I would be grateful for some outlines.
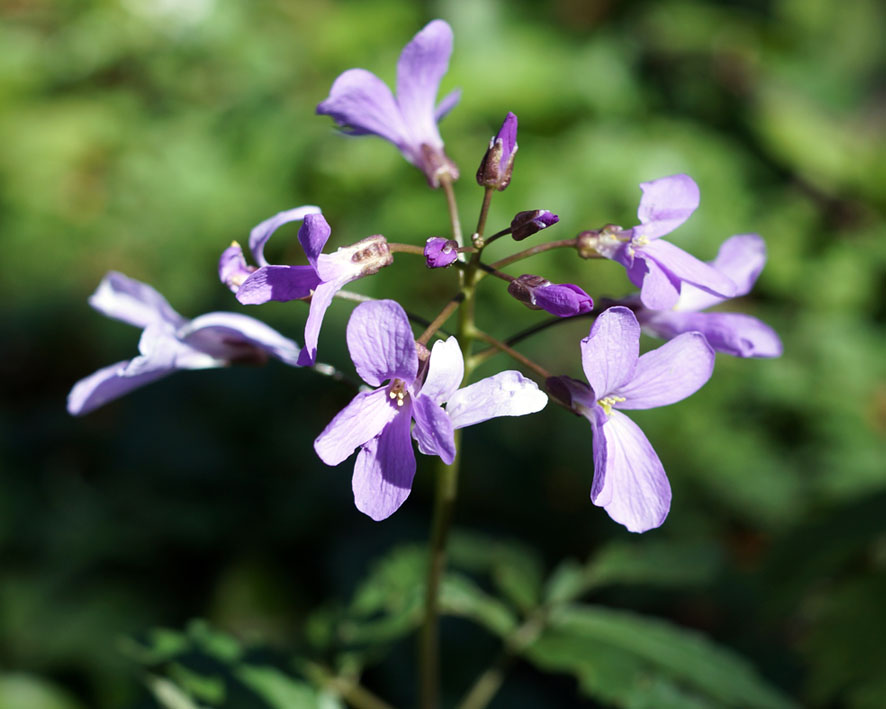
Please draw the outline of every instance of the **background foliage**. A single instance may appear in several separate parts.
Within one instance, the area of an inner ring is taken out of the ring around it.
[[[760,232],[771,256],[753,295],[735,306],[773,324],[785,340],[785,357],[771,362],[719,358],[712,384],[670,411],[636,414],[672,478],[675,505],[664,528],[637,539],[590,505],[591,439],[585,423],[560,410],[470,430],[457,526],[530,548],[466,567],[488,575],[452,588],[456,616],[480,612],[482,630],[456,617],[443,624],[444,662],[454,699],[492,657],[521,604],[565,556],[592,565],[578,591],[597,606],[562,606],[542,659],[529,653],[492,707],[578,706],[591,701],[627,706],[732,706],[743,685],[698,686],[710,640],[668,633],[691,628],[721,644],[723,676],[737,681],[754,671],[804,706],[882,707],[886,700],[886,605],[886,360],[883,356],[886,286],[883,5],[873,0],[572,2],[253,1],[6,0],[0,4],[0,205],[3,397],[0,419],[0,707],[58,708],[168,705],[291,706],[293,701],[336,703],[287,677],[301,637],[320,639],[329,628],[309,610],[349,600],[376,558],[397,543],[425,540],[431,487],[420,466],[413,498],[390,520],[376,525],[352,509],[349,466],[329,470],[312,455],[309,443],[352,394],[346,386],[281,366],[176,375],[79,421],[66,417],[63,397],[77,378],[135,352],[136,331],[91,312],[85,299],[109,268],[152,283],[186,316],[214,309],[243,310],[217,282],[214,263],[223,248],[273,212],[306,202],[322,205],[338,246],[378,232],[414,244],[448,229],[441,197],[387,143],[340,138],[313,110],[339,71],[361,65],[391,81],[399,48],[431,17],[442,16],[454,26],[457,47],[443,89],[462,86],[463,101],[441,126],[448,152],[463,170],[457,189],[466,223],[474,219],[481,193],[469,177],[507,110],[520,116],[519,151],[512,186],[494,200],[489,226],[504,225],[517,210],[544,207],[561,215],[555,239],[610,222],[632,225],[641,181],[686,171],[701,185],[702,207],[678,233],[678,244],[707,259],[731,233]],[[432,317],[452,290],[452,272],[414,275],[420,264],[402,255],[393,267],[357,288]],[[627,293],[623,270],[551,251],[528,266],[554,280],[579,282],[595,296]],[[400,706],[413,697],[412,644],[393,631],[388,652],[366,674],[365,683]],[[575,322],[525,344],[549,370],[575,375],[586,322]],[[538,317],[486,282],[479,324],[504,337]],[[349,368],[342,335],[351,305],[334,305],[321,338],[321,359]],[[292,303],[248,311],[300,340],[305,308]],[[599,649],[631,632],[638,613],[658,617],[648,648]],[[274,245],[279,263],[299,259],[294,227]],[[598,652],[578,667],[570,643],[581,635]],[[538,581],[494,583],[522,563]],[[675,645],[684,642],[687,668],[675,666]]]

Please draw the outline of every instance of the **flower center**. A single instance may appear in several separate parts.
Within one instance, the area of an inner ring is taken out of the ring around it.
[[[607,417],[611,416],[612,410],[613,405],[619,402],[622,402],[626,400],[624,397],[614,396],[607,396],[597,402],[603,409]]]
[[[396,402],[396,407],[403,407],[405,399],[407,395],[406,386],[405,382],[399,379],[394,379],[389,388],[389,397],[392,401],[392,403]]]

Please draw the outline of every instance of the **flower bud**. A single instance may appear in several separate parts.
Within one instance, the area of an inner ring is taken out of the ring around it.
[[[477,181],[480,186],[495,188],[500,191],[504,190],[511,180],[514,158],[518,148],[516,140],[517,136],[517,116],[509,111],[497,135],[491,138],[489,146],[477,172]]]
[[[559,220],[558,216],[547,210],[531,210],[519,212],[512,220],[510,225],[512,238],[516,241],[520,241],[558,222]]]
[[[424,255],[426,259],[426,264],[428,268],[438,268],[448,266],[455,262],[458,256],[457,250],[458,246],[456,241],[442,237],[432,237],[427,240],[424,250]]]
[[[593,308],[593,299],[578,286],[571,284],[554,284],[538,275],[524,274],[510,283],[508,287],[508,292],[531,309],[544,310],[559,317],[570,317],[590,312]]]

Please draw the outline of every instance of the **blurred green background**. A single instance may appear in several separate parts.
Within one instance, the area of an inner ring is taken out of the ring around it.
[[[85,300],[110,268],[154,285],[185,316],[221,309],[249,312],[300,341],[306,309],[300,303],[243,309],[216,280],[215,263],[223,247],[278,210],[312,202],[324,208],[337,247],[375,233],[412,244],[448,230],[443,198],[386,142],[340,137],[314,109],[341,70],[360,65],[392,82],[399,50],[429,18],[444,17],[455,30],[455,53],[441,90],[463,87],[462,102],[441,125],[448,153],[463,170],[457,190],[465,226],[473,224],[482,194],[471,178],[488,141],[509,109],[519,115],[519,153],[511,186],[494,199],[489,228],[502,228],[519,209],[550,208],[562,221],[543,236],[562,239],[609,222],[633,226],[642,181],[686,171],[701,185],[701,207],[672,241],[707,260],[731,233],[761,233],[770,258],[753,294],[734,305],[776,327],[786,348],[780,360],[736,360],[720,354],[712,382],[683,404],[635,415],[665,463],[675,494],[665,527],[638,538],[624,531],[587,500],[593,469],[587,423],[553,408],[538,416],[487,423],[468,432],[457,526],[515,540],[537,551],[548,569],[565,556],[584,560],[610,542],[703,550],[704,579],[665,589],[617,585],[597,594],[597,602],[653,614],[704,632],[748,658],[769,681],[808,707],[886,706],[886,335],[886,130],[886,67],[882,38],[886,9],[876,0],[683,1],[475,0],[471,2],[203,0],[0,0],[0,222],[3,355],[0,430],[0,708],[155,707],[124,645],[155,626],[180,628],[199,616],[251,646],[286,655],[309,610],[331,598],[346,599],[376,557],[395,543],[426,539],[431,499],[430,470],[420,464],[413,496],[391,520],[376,525],[352,508],[349,464],[329,470],[314,457],[310,442],[353,393],[346,385],[284,366],[178,374],[79,420],[65,415],[64,397],[77,378],[136,353],[137,331],[92,312]],[[401,254],[394,266],[353,289],[399,300],[410,310],[432,318],[453,290],[454,272],[426,272],[419,259]],[[556,251],[526,264],[527,270],[581,285],[595,297],[624,295],[630,288],[621,268]],[[519,666],[514,685],[491,706],[590,706],[570,679]],[[465,687],[497,646],[456,623],[444,626],[444,663],[455,687]],[[522,347],[551,371],[579,375],[577,340],[588,332],[586,320],[548,331]],[[481,286],[479,324],[502,338],[538,320],[490,279]],[[410,642],[366,677],[368,685],[401,707],[413,696]],[[352,371],[342,337],[351,305],[339,301],[330,311],[320,340],[320,359]],[[272,260],[288,264],[300,258],[293,226],[271,242]],[[499,356],[479,376],[513,365]],[[490,251],[510,253],[504,239]]]

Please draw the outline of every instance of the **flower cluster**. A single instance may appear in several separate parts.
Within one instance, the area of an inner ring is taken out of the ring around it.
[[[437,123],[459,100],[458,90],[436,103],[439,85],[448,67],[454,37],[448,23],[435,19],[404,47],[397,66],[396,96],[375,74],[360,68],[343,72],[316,110],[353,135],[375,135],[393,144],[408,162],[420,169],[431,187],[444,189],[452,225],[452,237],[422,235],[417,244],[394,244],[378,233],[324,254],[332,230],[319,206],[308,205],[282,211],[257,225],[248,236],[251,266],[237,241],[222,251],[218,266],[219,278],[243,306],[302,300],[308,304],[302,347],[256,320],[240,313],[211,313],[186,321],[151,287],[117,273],[109,273],[89,301],[99,312],[143,328],[138,357],[106,367],[75,384],[67,404],[71,414],[84,414],[140,386],[176,371],[278,359],[288,365],[327,373],[332,367],[316,362],[324,315],[336,297],[361,303],[352,309],[345,336],[355,370],[366,384],[317,436],[313,448],[325,465],[338,466],[357,451],[351,480],[356,508],[376,521],[392,515],[409,496],[416,471],[415,449],[450,466],[457,460],[457,430],[497,417],[527,415],[541,411],[551,399],[587,419],[591,427],[593,470],[590,499],[631,532],[642,532],[662,525],[670,509],[671,489],[662,463],[641,429],[622,411],[655,408],[680,401],[703,386],[712,375],[716,351],[739,357],[775,357],[781,355],[781,341],[771,328],[750,315],[708,309],[750,292],[767,258],[762,237],[748,233],[726,239],[713,262],[703,262],[663,238],[685,223],[700,204],[700,189],[692,177],[677,174],[642,183],[637,225],[626,229],[612,224],[580,231],[576,237],[539,243],[495,262],[484,261],[485,249],[502,235],[521,242],[560,223],[560,217],[545,208],[519,211],[499,232],[483,237],[492,195],[508,187],[514,175],[518,118],[509,112],[482,157],[475,177],[484,194],[477,230],[464,247],[453,185],[460,172],[445,151]],[[379,274],[394,261],[394,253],[422,256],[425,267],[458,271],[458,290],[433,320],[412,315],[392,299],[377,300],[343,290],[348,283]],[[581,286],[526,273],[510,274],[501,269],[552,248],[573,248],[580,258],[618,262],[637,291],[601,308]],[[575,318],[591,320],[589,332],[574,350],[587,381],[551,373],[513,348],[525,336]],[[474,322],[479,282],[489,278],[529,308],[557,316],[504,341],[478,329]],[[297,237],[307,264],[271,264],[264,255],[269,239],[281,226],[301,221]],[[547,388],[513,369],[467,384],[477,363],[494,353],[507,353]],[[668,341],[658,348],[640,354],[640,331]],[[440,336],[449,317],[461,307],[456,336]],[[474,343],[481,341],[490,349],[475,353]],[[424,328],[416,338],[414,323]]]

